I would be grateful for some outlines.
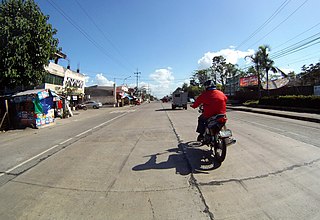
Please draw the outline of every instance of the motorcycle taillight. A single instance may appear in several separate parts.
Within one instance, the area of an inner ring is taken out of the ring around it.
[[[227,122],[227,118],[225,117],[223,117],[216,120],[220,123],[226,123]]]

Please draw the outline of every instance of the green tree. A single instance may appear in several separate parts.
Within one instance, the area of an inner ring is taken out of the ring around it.
[[[304,85],[315,85],[319,84],[320,80],[320,62],[319,62],[315,64],[310,64],[309,66],[303,65],[302,70],[302,71],[298,76],[303,86]]]
[[[266,77],[266,89],[268,90],[269,72],[271,69],[273,73],[277,72],[277,70],[274,66],[274,61],[269,58],[269,55],[270,47],[266,45],[261,45],[263,46],[260,46],[258,51],[259,55],[261,68],[264,70]]]
[[[0,88],[9,88],[22,87],[29,88],[38,85],[42,82],[46,73],[43,67],[48,64],[50,58],[57,50],[58,40],[53,36],[57,33],[48,22],[49,17],[44,15],[33,0],[3,0],[0,6]]]
[[[249,56],[249,57],[254,65],[255,71],[258,77],[258,89],[259,97],[261,97],[261,79],[263,79],[265,75],[265,77],[267,84],[267,89],[268,91],[269,72],[270,70],[274,72],[278,72],[279,70],[278,68],[274,67],[274,62],[273,60],[269,58],[269,55],[270,47],[266,45],[262,45],[261,47],[260,45],[258,49],[253,55]]]
[[[196,98],[195,97],[200,95],[202,91],[200,87],[197,85],[189,85],[186,83],[183,84],[181,89],[185,92],[188,92],[188,97],[192,98]]]
[[[214,56],[212,60],[212,77],[216,84],[220,83],[222,85],[222,89],[224,89],[226,83],[227,75],[228,74],[226,70],[226,64],[227,66],[226,59],[222,56]]]
[[[193,75],[192,77],[192,81],[196,84],[200,85],[200,86],[204,84],[204,82],[205,82],[210,79],[210,69],[202,69],[200,70],[196,70]]]

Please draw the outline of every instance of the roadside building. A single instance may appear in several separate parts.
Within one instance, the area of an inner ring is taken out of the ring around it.
[[[74,71],[70,70],[69,66],[66,68],[55,63],[50,62],[48,66],[45,66],[45,69],[48,73],[45,78],[44,83],[36,88],[43,89],[49,89],[56,92],[59,95],[66,98],[70,103],[71,106],[74,106],[83,100],[84,95],[85,81],[85,76],[78,71],[80,70]]]
[[[86,87],[85,90],[85,100],[89,100],[96,101],[100,102],[104,104],[112,104],[118,107],[119,107],[130,104],[132,103],[130,102],[133,98],[131,95],[127,86],[119,86],[115,88],[112,86],[103,86],[93,85],[95,86]],[[114,93],[116,89],[116,95]]]
[[[114,87],[112,86],[101,86],[95,85],[93,86],[85,87],[84,94],[85,92],[85,100],[89,100],[101,102],[103,104],[114,104],[115,100],[114,93]]]

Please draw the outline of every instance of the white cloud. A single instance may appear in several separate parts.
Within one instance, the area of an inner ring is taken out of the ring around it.
[[[215,52],[208,52],[203,55],[203,57],[198,60],[199,69],[204,69],[209,68],[212,64],[212,58],[216,56],[221,56],[225,57],[227,63],[237,64],[239,61],[239,60],[244,58],[249,55],[252,55],[254,52],[254,50],[250,49],[247,51],[243,51],[235,50],[235,49],[232,45],[231,47],[227,49],[223,49],[219,51]]]
[[[149,84],[150,88],[152,93],[159,98],[161,98],[166,95],[169,95],[172,91],[176,89],[176,85],[174,83],[174,77],[172,72],[172,68],[169,67],[165,68],[154,70],[156,71],[148,76],[158,84]]]
[[[155,70],[155,72],[151,74],[150,73],[150,78],[154,80],[162,85],[166,85],[167,86],[172,82],[174,81],[174,78],[171,71],[172,70],[169,66],[168,68],[166,68]]]
[[[95,77],[95,81],[97,85],[102,86],[113,86],[114,82],[109,80],[104,76],[103,75],[101,72],[99,75],[98,73]]]

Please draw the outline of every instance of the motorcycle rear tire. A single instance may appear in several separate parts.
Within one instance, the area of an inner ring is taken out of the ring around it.
[[[221,163],[222,162],[225,160],[226,156],[227,149],[226,144],[226,143],[225,139],[219,138],[218,139],[218,140],[214,142],[214,151],[215,155],[214,156],[217,161]]]

